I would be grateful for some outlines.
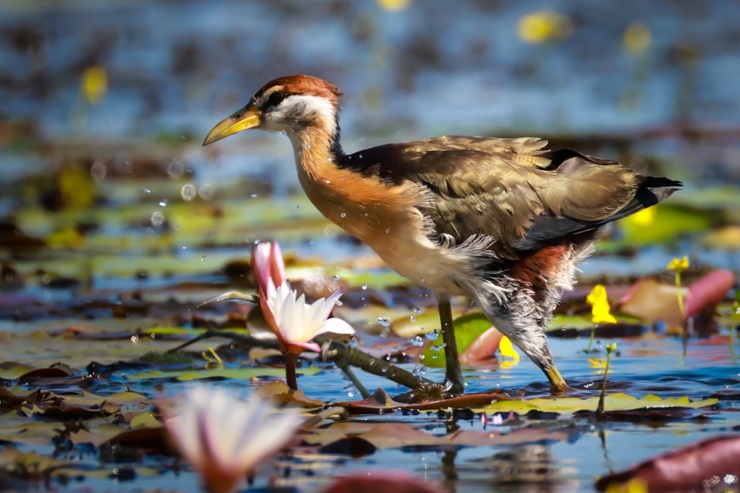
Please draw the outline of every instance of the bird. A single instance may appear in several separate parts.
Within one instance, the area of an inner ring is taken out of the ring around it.
[[[446,364],[444,391],[456,396],[465,390],[454,332],[450,298],[464,295],[476,302],[488,320],[540,368],[549,381],[552,394],[563,394],[569,387],[553,361],[544,331],[564,290],[572,289],[577,262],[590,254],[605,225],[659,203],[681,187],[683,183],[668,178],[646,176],[619,162],[592,156],[567,148],[550,149],[547,141],[536,137],[506,138],[463,136],[441,136],[409,142],[382,145],[347,154],[340,144],[339,108],[344,95],[334,84],[310,75],[288,75],[269,81],[254,93],[246,105],[211,128],[202,145],[206,146],[233,134],[252,128],[285,133],[292,144],[299,182],[311,202],[324,216],[375,251],[392,270],[432,292],[438,303]]]

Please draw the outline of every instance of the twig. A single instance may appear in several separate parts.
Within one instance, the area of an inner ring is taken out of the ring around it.
[[[322,346],[322,354],[326,360],[332,361],[340,367],[349,365],[354,366],[373,374],[378,375],[412,389],[416,389],[425,386],[438,385],[430,380],[415,375],[393,364],[365,353],[355,348],[352,348],[340,342],[332,340],[324,336],[320,336],[313,339]]]
[[[322,348],[322,353],[325,359],[333,362],[346,373],[350,366],[358,367],[369,373],[381,376],[408,388],[415,389],[437,384],[429,380],[415,375],[393,364],[365,353],[355,348],[351,348],[341,342],[335,341],[325,336],[319,336],[314,339]],[[257,339],[253,337],[234,333],[229,331],[209,330],[196,337],[166,352],[166,354],[174,353],[202,340],[219,337],[259,347],[279,349],[277,341]],[[364,398],[370,395],[351,372],[348,376]]]

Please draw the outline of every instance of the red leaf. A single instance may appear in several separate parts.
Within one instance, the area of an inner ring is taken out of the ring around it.
[[[702,491],[702,481],[716,476],[722,478],[729,474],[740,477],[740,437],[717,437],[702,442],[698,442],[656,458],[641,463],[627,470],[600,478],[595,484],[597,490],[604,491],[613,483],[622,484],[637,479],[644,481],[649,491],[668,491],[689,488],[695,488]]]

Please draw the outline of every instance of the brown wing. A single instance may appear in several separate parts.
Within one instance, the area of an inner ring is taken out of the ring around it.
[[[595,229],[605,223],[644,208],[637,194],[646,178],[618,163],[588,156],[566,149],[548,151],[546,141],[533,138],[507,139],[463,137],[441,137],[403,144],[391,144],[362,151],[346,157],[341,164],[360,172],[376,175],[397,186],[408,180],[426,186],[434,198],[432,207],[424,206],[424,211],[434,222],[437,234],[449,234],[459,243],[474,234],[485,234],[497,239],[494,248],[499,255],[517,256],[517,251],[534,249],[565,236]]]

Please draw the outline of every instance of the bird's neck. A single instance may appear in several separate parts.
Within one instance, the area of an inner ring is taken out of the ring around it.
[[[327,123],[309,126],[298,130],[291,130],[287,132],[292,143],[299,175],[302,179],[307,178],[312,181],[319,180],[323,177],[330,175],[336,170],[338,161],[343,156],[343,152],[340,142],[339,124],[335,122],[331,124]]]

